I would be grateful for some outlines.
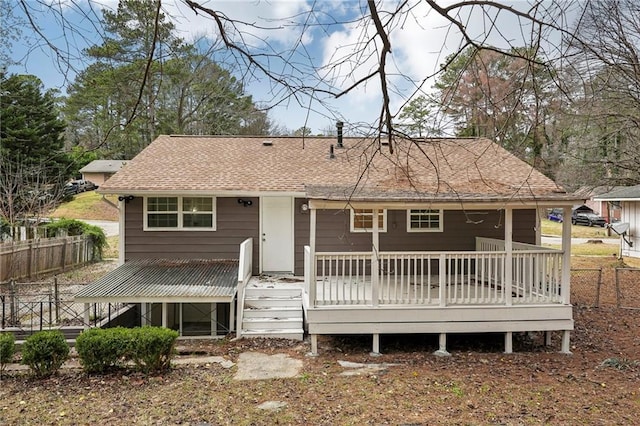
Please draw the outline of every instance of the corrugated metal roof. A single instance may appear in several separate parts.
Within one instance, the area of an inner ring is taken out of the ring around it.
[[[238,260],[200,260],[150,259],[148,260],[138,260],[127,262],[81,290],[75,296],[75,300],[81,302],[121,301],[126,302],[183,302],[187,301],[198,302],[229,302],[236,292],[238,272]]]

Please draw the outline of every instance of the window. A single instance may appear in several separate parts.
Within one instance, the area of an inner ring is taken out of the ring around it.
[[[443,215],[442,210],[424,209],[412,209],[407,211],[407,232],[443,232]]]
[[[373,228],[373,209],[351,209],[351,232],[372,232]],[[378,216],[378,224],[380,232],[386,232],[386,210],[382,210]]]
[[[145,200],[145,217],[144,230],[215,230],[215,197],[147,197]]]

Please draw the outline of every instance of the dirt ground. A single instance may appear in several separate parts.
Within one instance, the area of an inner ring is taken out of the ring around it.
[[[138,373],[120,372],[102,376],[87,376],[79,370],[66,370],[51,379],[39,381],[30,378],[26,372],[13,372],[2,380],[0,388],[0,424],[226,424],[243,425],[302,424],[506,424],[563,424],[625,425],[637,424],[640,411],[640,310],[619,308],[607,301],[598,307],[583,303],[574,307],[575,330],[571,336],[572,355],[560,354],[560,333],[553,334],[551,347],[544,346],[543,334],[516,334],[514,341],[514,354],[504,354],[503,335],[450,335],[448,340],[449,358],[432,355],[439,345],[435,335],[381,336],[381,357],[371,357],[371,336],[321,337],[319,357],[308,357],[309,343],[259,339],[180,342],[181,354],[219,356],[236,363],[241,352],[255,351],[267,354],[286,354],[303,362],[301,373],[296,378],[249,381],[234,381],[236,367],[226,368],[217,363],[181,365],[161,376],[145,376]],[[352,370],[344,367],[342,361],[377,364],[374,368]],[[603,291],[614,285],[608,268]]]

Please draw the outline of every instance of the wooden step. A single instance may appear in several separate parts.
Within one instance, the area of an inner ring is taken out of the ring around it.
[[[260,338],[279,338],[302,341],[304,337],[304,332],[301,328],[297,329],[291,328],[293,329],[251,329],[243,331],[243,337]]]
[[[302,310],[300,305],[295,306],[274,306],[255,308],[249,307],[245,307],[244,312],[244,318],[266,318],[281,317],[302,319]]]

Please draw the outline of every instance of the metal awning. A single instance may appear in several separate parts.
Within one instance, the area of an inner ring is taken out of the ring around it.
[[[238,260],[182,259],[149,259],[129,261],[79,291],[75,296],[75,301],[87,303],[110,302],[149,303],[198,303],[202,302],[223,303],[232,301],[236,293],[238,278]]]

